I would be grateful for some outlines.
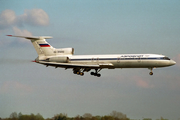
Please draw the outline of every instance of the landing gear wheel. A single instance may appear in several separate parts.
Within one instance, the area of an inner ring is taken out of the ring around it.
[[[80,75],[80,72],[79,71],[75,74]]]
[[[100,77],[102,75],[98,73],[91,72],[90,74],[95,76]]]
[[[83,76],[84,74],[84,70],[83,69],[75,68],[73,69],[73,73],[78,75]]]
[[[85,74],[82,72],[80,72],[80,75],[83,76]]]
[[[93,72],[90,73],[91,75],[95,75],[95,73]]]
[[[152,73],[153,68],[148,68],[151,70],[149,74],[149,75],[153,75],[153,71]]]
[[[100,74],[95,75],[98,77],[99,77],[102,75]]]
[[[153,72],[150,72],[149,75],[153,75]]]

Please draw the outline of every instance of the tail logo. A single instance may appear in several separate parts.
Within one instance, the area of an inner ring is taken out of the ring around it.
[[[50,45],[48,44],[39,44],[40,47],[50,47]]]

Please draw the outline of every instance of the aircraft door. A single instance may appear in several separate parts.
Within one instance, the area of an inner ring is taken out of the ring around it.
[[[99,58],[92,58],[92,62],[99,62]]]
[[[97,58],[97,64],[99,62],[99,58]]]
[[[138,57],[138,62],[141,62],[141,57]]]
[[[117,58],[117,63],[120,63],[120,57]]]
[[[96,61],[94,60],[96,59],[92,58],[92,62]]]

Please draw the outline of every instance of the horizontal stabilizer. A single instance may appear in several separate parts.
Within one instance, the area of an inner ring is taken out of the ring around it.
[[[49,39],[53,37],[50,36],[41,36],[37,37],[33,36],[29,37],[25,36],[18,36],[12,35],[8,35],[6,36],[15,37],[24,38],[32,40],[36,40]]]

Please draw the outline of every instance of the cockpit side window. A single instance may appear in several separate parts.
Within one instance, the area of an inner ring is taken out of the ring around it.
[[[163,59],[168,60],[169,60],[171,59],[167,57],[163,57]]]

